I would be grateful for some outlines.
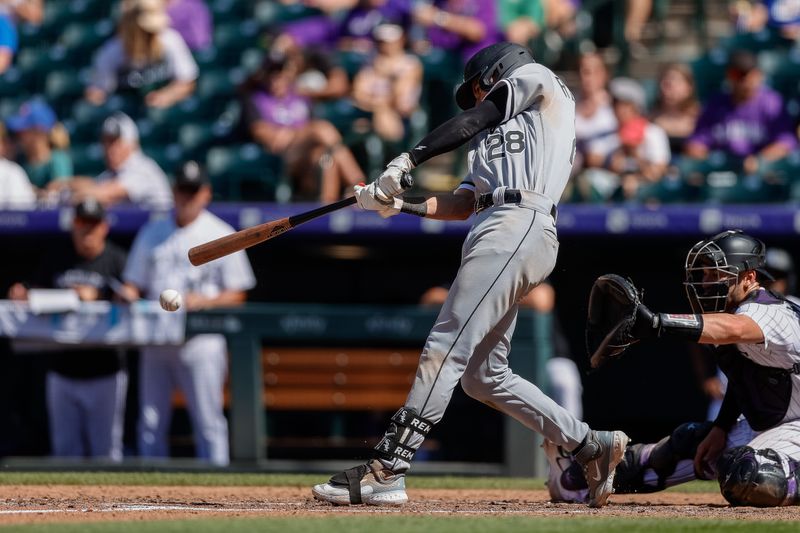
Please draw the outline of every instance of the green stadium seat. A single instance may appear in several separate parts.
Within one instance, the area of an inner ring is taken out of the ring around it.
[[[27,81],[22,70],[13,66],[0,75],[0,98],[13,97],[27,92]]]
[[[142,150],[146,155],[150,157],[168,174],[173,174],[184,160],[184,154],[180,145],[173,143],[165,145],[161,144],[151,145],[142,143]]]
[[[780,189],[766,184],[760,176],[748,176],[730,171],[712,172],[707,177],[706,182],[702,187],[702,195],[703,201],[711,203],[758,203],[785,200],[785,196],[781,198]]]
[[[0,120],[4,119],[18,112],[19,109],[22,104],[29,99],[29,95],[24,94],[22,95],[17,95],[5,97],[0,97]],[[0,78],[0,85],[2,85],[2,78]]]
[[[216,195],[227,200],[238,201],[245,199],[249,201],[262,200],[274,200],[276,191],[280,183],[281,162],[278,157],[265,153],[261,147],[252,143],[245,144],[211,148],[208,152],[206,160],[207,169]]]
[[[288,22],[301,19],[306,17],[321,14],[319,10],[302,5],[300,2],[287,5],[283,5],[275,0],[261,0],[255,6],[253,15],[256,22],[263,28],[272,28]]]
[[[246,77],[246,72],[240,68],[217,70],[202,72],[198,81],[196,93],[197,97],[202,103],[205,110],[212,115],[220,113],[230,101],[236,99],[236,93],[238,86],[242,84]]]
[[[767,84],[780,93],[787,101],[800,96],[800,50],[794,50],[789,53],[780,54],[775,59],[775,66],[767,75]]]
[[[101,21],[92,23],[70,23],[65,26],[58,39],[58,44],[66,48],[68,56],[76,61],[80,61],[83,65],[89,65],[93,55],[107,40],[113,36],[115,28],[114,24],[109,18]]]
[[[242,52],[240,66],[246,73],[250,74],[260,69],[266,55],[265,49],[257,48],[248,48]]]
[[[222,67],[225,65],[220,65],[219,55],[217,49],[211,46],[193,53],[193,57],[198,66],[200,73],[213,69],[217,69]]]
[[[718,48],[711,51],[691,63],[691,67],[695,80],[696,89],[700,100],[705,101],[711,95],[720,90],[725,79],[725,75],[728,59],[728,51]]]
[[[793,41],[786,39],[780,35],[780,32],[770,28],[767,28],[758,32],[750,33],[738,33],[722,41],[721,46],[730,52],[739,49],[748,50],[755,53],[767,50],[773,50],[777,48],[789,48],[794,44]]]
[[[40,92],[44,90],[46,77],[51,71],[64,69],[68,66],[66,62],[66,50],[62,47],[55,46],[44,50],[36,48],[29,48],[21,49],[15,59],[17,68],[22,71],[29,89],[34,92]]]
[[[179,130],[178,135],[178,141],[188,158],[197,159],[203,159],[204,152],[217,138],[214,131],[214,122],[196,122],[182,125]]]
[[[253,16],[251,8],[251,2],[246,2],[239,0],[212,0],[208,4],[213,17],[214,23],[218,24],[251,19]]]
[[[240,64],[241,54],[245,49],[258,45],[259,25],[253,20],[246,20],[246,21],[218,25],[214,31],[213,45],[217,52],[221,64],[232,65]]]
[[[73,163],[75,176],[96,176],[105,170],[105,165],[102,146],[98,143],[92,143],[84,145],[72,145],[69,150],[69,153]]]
[[[54,108],[58,116],[66,116],[74,102],[81,99],[88,81],[88,70],[80,71],[74,70],[61,70],[52,72],[48,74],[45,80],[45,93],[47,100]]]

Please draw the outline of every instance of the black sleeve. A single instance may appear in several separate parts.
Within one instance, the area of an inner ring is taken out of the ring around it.
[[[448,120],[436,128],[418,143],[410,152],[410,156],[415,166],[420,164],[435,156],[448,152],[460,146],[469,140],[482,130],[498,126],[502,121],[505,115],[505,106],[507,89],[505,84],[494,91],[488,97],[473,108],[463,112]]]
[[[741,413],[741,409],[735,396],[735,392],[731,390],[731,384],[729,383],[728,389],[725,394],[719,413],[712,425],[719,427],[727,432],[732,428]]]

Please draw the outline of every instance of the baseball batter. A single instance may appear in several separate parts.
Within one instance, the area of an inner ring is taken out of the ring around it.
[[[709,346],[719,366],[728,378],[728,386],[719,414],[713,422],[689,423],[680,426],[669,436],[654,444],[638,444],[629,447],[613,481],[617,492],[650,492],[700,477],[718,479],[722,494],[730,504],[767,507],[800,504],[800,468],[800,306],[761,286],[759,279],[770,275],[765,269],[765,248],[762,242],[736,229],[699,242],[689,252],[686,264],[686,290],[694,315],[653,314],[645,307],[638,312],[632,334],[636,339],[665,335],[679,336]],[[548,485],[555,500],[582,501],[587,493],[582,489],[579,469],[570,467],[570,459],[551,444],[545,444],[552,470]]]
[[[395,158],[376,181],[365,187],[356,186],[358,205],[386,217],[402,212],[437,219],[466,219],[475,211],[474,224],[463,245],[461,265],[421,355],[416,378],[404,406],[392,417],[387,430],[375,448],[373,460],[333,476],[329,482],[313,487],[314,497],[337,504],[401,504],[407,501],[404,476],[424,438],[441,419],[459,380],[467,394],[509,415],[572,452],[586,470],[592,506],[604,506],[611,491],[615,467],[622,458],[628,439],[622,432],[595,432],[528,382],[513,373],[508,365],[508,355],[517,315],[518,301],[551,272],[557,256],[556,206],[569,177],[575,152],[575,105],[573,95],[552,71],[535,63],[528,49],[511,43],[500,43],[484,48],[469,60],[455,98],[463,111],[427,135],[412,151]],[[426,160],[468,142],[469,173],[454,193],[421,198],[401,198],[401,177]]]

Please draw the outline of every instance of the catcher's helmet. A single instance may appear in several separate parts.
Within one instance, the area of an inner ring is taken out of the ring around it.
[[[695,313],[703,313],[724,312],[730,287],[736,284],[740,273],[751,270],[755,270],[767,278],[772,279],[769,273],[764,270],[766,249],[763,242],[742,232],[742,230],[728,230],[695,244],[688,253],[685,266],[686,280],[684,284],[691,307]]]
[[[463,111],[472,108],[475,104],[475,99],[473,94],[472,85],[473,80],[478,79],[482,89],[487,91],[499,80],[507,77],[514,70],[522,65],[535,62],[531,52],[526,48],[517,44],[506,42],[501,42],[486,47],[474,54],[465,65],[463,82],[458,87],[456,93],[456,102]]]

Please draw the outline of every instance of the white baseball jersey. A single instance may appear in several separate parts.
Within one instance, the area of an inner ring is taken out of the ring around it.
[[[502,86],[508,89],[503,122],[494,129],[482,131],[471,140],[468,154],[469,174],[460,187],[474,190],[476,195],[493,192],[496,187],[506,186],[510,188],[535,191],[547,195],[555,204],[559,201],[569,178],[574,160],[576,146],[575,127],[575,100],[568,88],[553,72],[543,65],[533,63],[522,66],[513,71],[509,77],[496,83],[490,94]]]
[[[164,211],[170,209],[173,205],[173,197],[167,176],[154,160],[148,157],[139,150],[130,155],[121,166],[117,172],[105,171],[96,178],[98,182],[114,180],[118,181],[126,191],[129,202],[144,209]]]
[[[174,289],[181,293],[193,292],[213,297],[226,290],[245,291],[255,286],[255,278],[245,252],[238,252],[198,267],[191,266],[187,255],[190,248],[233,232],[232,227],[208,211],[203,211],[193,223],[180,229],[172,219],[155,221],[145,226],[136,237],[123,275],[125,280],[134,284],[143,291],[143,297],[156,300],[164,289]]]
[[[735,313],[750,317],[761,329],[764,335],[764,344],[737,344],[737,347],[745,357],[762,366],[789,369],[795,364],[800,363],[800,318],[787,303],[765,305],[756,301],[749,301],[737,309]],[[792,373],[792,397],[784,421],[796,420],[800,419],[800,375]]]

